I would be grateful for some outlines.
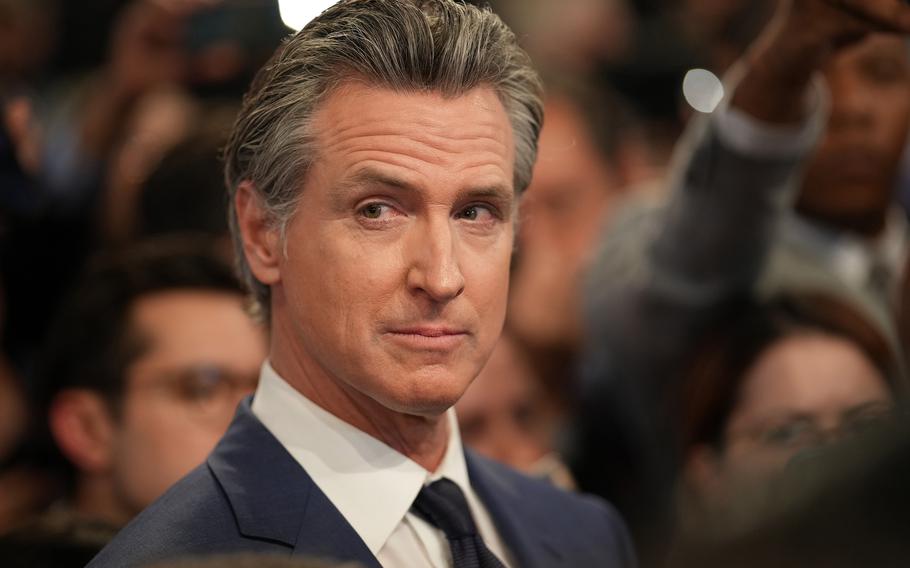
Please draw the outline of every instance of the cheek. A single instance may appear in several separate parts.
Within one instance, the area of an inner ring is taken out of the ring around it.
[[[487,257],[481,260],[470,262],[463,270],[465,281],[466,291],[481,317],[491,322],[504,319],[509,288],[511,247],[499,247]]]
[[[354,305],[373,305],[390,295],[403,279],[400,268],[402,263],[400,247],[392,245],[380,246],[329,231],[312,236],[314,245],[292,251],[283,268],[283,274],[288,274],[284,284],[289,291],[289,300],[325,317],[338,318],[339,312],[351,311]]]
[[[891,162],[897,164],[903,156],[908,137],[908,127],[910,127],[910,107],[906,112],[900,115],[889,117],[891,122],[888,125],[885,135],[887,138],[885,142],[887,146],[891,151]]]
[[[495,459],[497,458],[497,446],[495,438],[491,434],[487,429],[476,433],[469,438],[465,438],[465,443],[482,455]]]
[[[877,114],[876,119],[878,127],[878,139],[885,144],[897,154],[901,153],[907,137],[907,131],[910,124],[910,89],[901,87],[879,89],[874,94],[870,94],[870,98],[878,101],[874,108]]]
[[[148,400],[143,404],[136,404],[125,412],[116,450],[116,474],[122,495],[133,507],[144,508],[177,481],[205,460],[224,431],[223,424],[204,426],[181,409],[175,409],[172,404],[155,404]]]
[[[738,450],[728,450],[722,465],[725,476],[735,483],[740,484],[761,483],[767,481],[783,471],[794,454],[793,451],[772,449],[760,447],[743,447]]]

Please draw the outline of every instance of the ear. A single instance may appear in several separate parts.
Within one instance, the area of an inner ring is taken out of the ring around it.
[[[243,246],[246,259],[254,276],[263,284],[270,285],[280,282],[280,237],[277,229],[273,227],[252,182],[244,181],[239,184],[235,197],[235,208],[238,220],[238,224],[243,241]]]
[[[98,393],[85,389],[67,389],[58,394],[50,406],[48,419],[51,432],[62,453],[81,471],[88,473],[103,473],[112,466],[116,427],[107,404]]]
[[[707,444],[702,443],[692,447],[687,454],[683,471],[683,479],[685,487],[695,495],[700,501],[707,502],[715,500],[722,493],[721,480],[721,468],[720,457],[716,449]]]

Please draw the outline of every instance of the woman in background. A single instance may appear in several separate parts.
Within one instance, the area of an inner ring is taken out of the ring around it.
[[[808,454],[851,435],[892,414],[902,390],[898,362],[885,338],[855,310],[833,298],[817,294],[776,299],[762,304],[748,302],[735,306],[702,342],[688,371],[681,398],[683,468],[680,509],[683,530],[723,527],[726,531],[753,518],[774,494],[774,481],[797,456]]]

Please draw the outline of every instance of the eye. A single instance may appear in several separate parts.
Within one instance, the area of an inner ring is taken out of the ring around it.
[[[402,226],[409,216],[408,211],[396,200],[375,200],[384,198],[377,196],[360,202],[353,211],[352,219],[364,229],[374,231],[382,231],[396,228]]]
[[[899,59],[891,57],[881,57],[873,58],[871,57],[862,63],[862,72],[866,78],[881,84],[895,83],[901,81],[907,74],[907,68],[903,61]]]
[[[896,416],[894,410],[889,404],[879,404],[873,403],[852,409],[845,415],[841,423],[841,428],[845,434],[850,434],[862,432],[887,423]]]
[[[576,198],[571,190],[562,190],[549,194],[541,200],[541,204],[546,211],[559,218],[564,218],[572,214],[574,207],[580,203],[580,200]]]
[[[357,217],[359,221],[372,228],[379,228],[399,219],[405,215],[400,208],[394,205],[380,201],[370,201],[360,206],[356,211]]]
[[[475,204],[462,209],[456,216],[456,218],[471,221],[485,221],[493,219],[497,217],[491,207],[485,205]]]
[[[763,434],[762,438],[767,445],[779,447],[800,447],[812,445],[813,441],[817,436],[817,431],[812,423],[804,420],[798,420],[779,425],[770,429]]]
[[[383,213],[389,209],[388,206],[380,203],[370,203],[360,208],[360,214],[367,219],[380,219]]]
[[[461,434],[464,439],[472,442],[481,439],[484,435],[488,427],[487,422],[488,421],[487,417],[481,414],[476,416],[469,416],[464,419],[459,418],[461,423],[459,427]]]
[[[198,402],[205,402],[218,397],[220,393],[230,386],[222,370],[215,368],[203,367],[189,371],[182,376],[179,385],[180,392],[183,398],[189,401]]]

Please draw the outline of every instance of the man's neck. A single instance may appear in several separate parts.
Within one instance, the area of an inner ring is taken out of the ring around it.
[[[820,215],[797,204],[797,213],[810,222],[815,223],[834,231],[849,233],[868,239],[875,239],[884,232],[888,217],[888,210],[870,212],[866,214],[835,216]]]
[[[113,480],[105,475],[96,475],[84,474],[79,477],[73,499],[73,507],[76,512],[88,518],[106,522],[115,527],[120,527],[126,524],[135,513],[127,510],[117,497],[113,485]]]
[[[295,355],[296,348],[281,341],[280,334],[274,334],[270,358],[271,365],[287,383],[311,401],[338,418],[384,443],[429,471],[435,471],[442,462],[447,446],[449,435],[449,428],[445,413],[434,414],[425,416],[400,412],[389,408],[340,379],[330,376],[315,364],[308,364],[309,358]]]

